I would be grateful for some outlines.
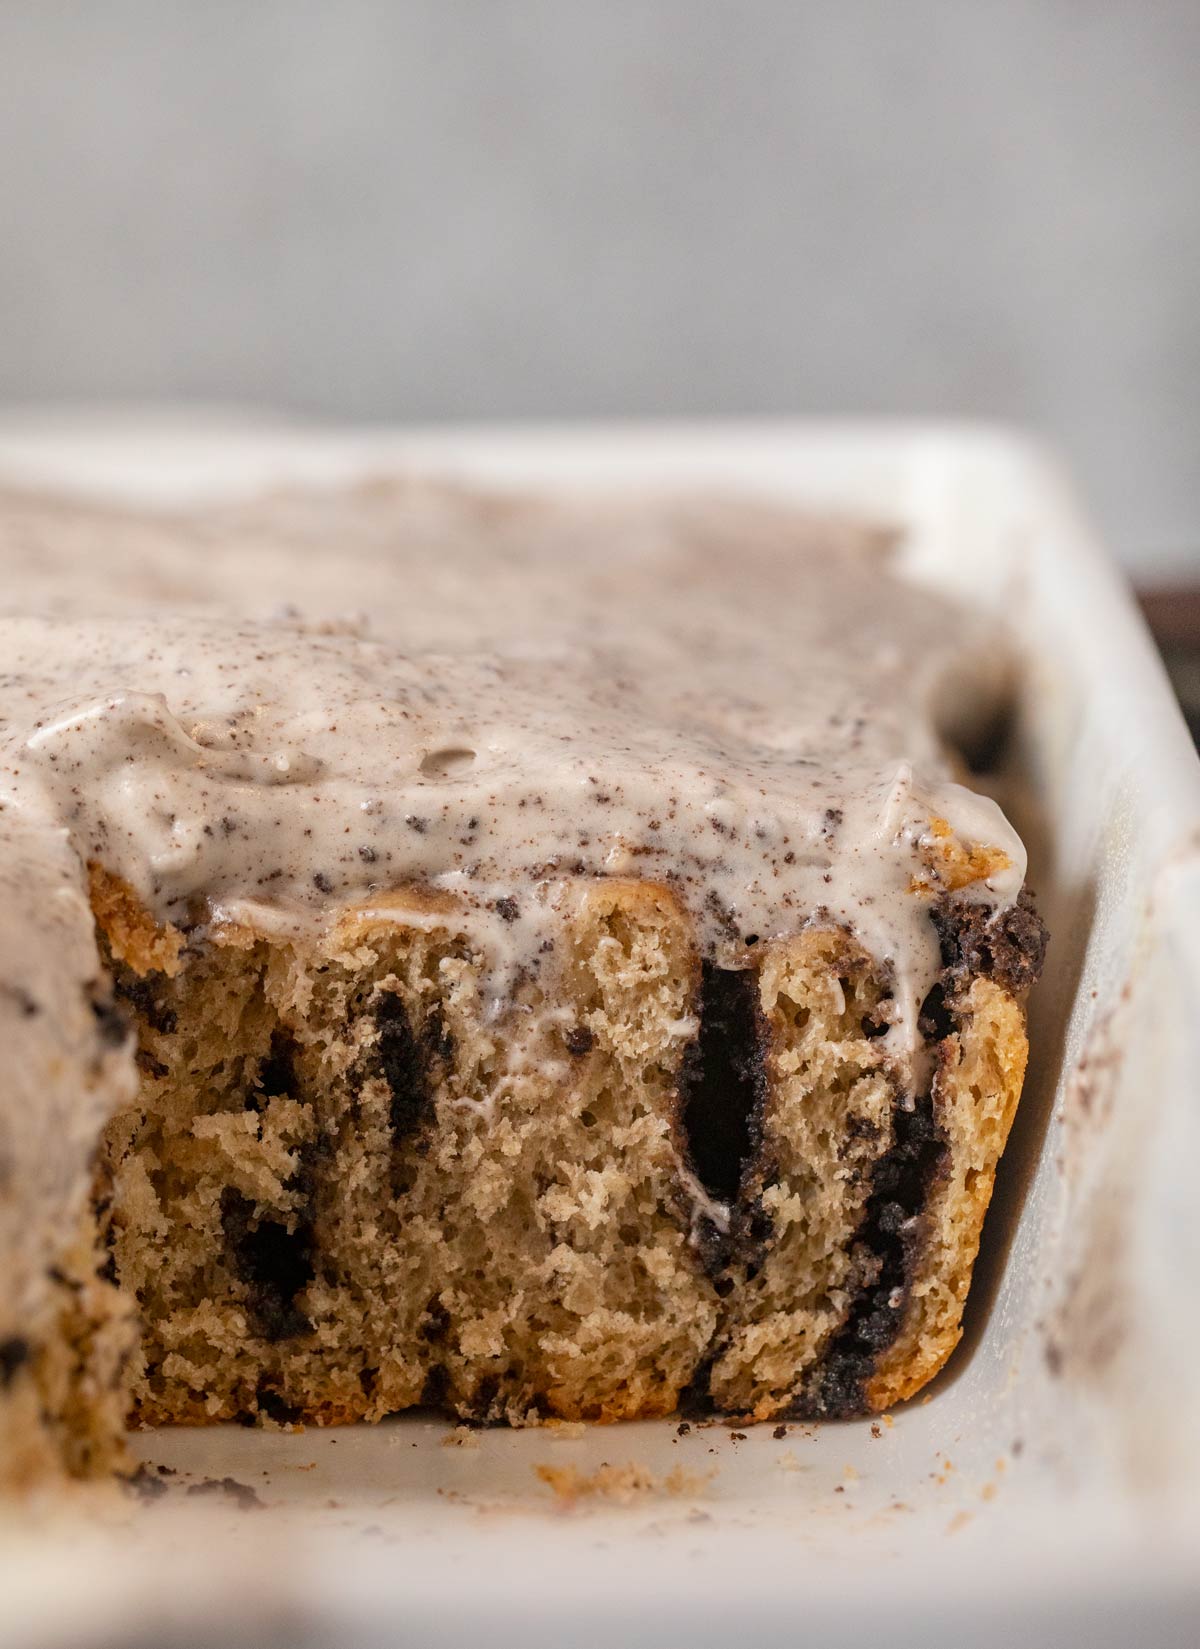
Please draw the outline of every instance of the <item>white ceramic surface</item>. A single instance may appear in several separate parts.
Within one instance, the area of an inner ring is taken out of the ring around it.
[[[910,570],[1010,619],[1027,657],[1016,712],[1014,811],[1032,846],[1031,876],[1053,935],[1046,977],[1034,1001],[1031,1075],[989,1219],[963,1349],[931,1392],[884,1422],[748,1432],[655,1423],[567,1434],[486,1432],[460,1446],[447,1427],[418,1418],[330,1433],[178,1432],[136,1437],[139,1455],[177,1469],[162,1497],[10,1519],[0,1551],[4,1642],[46,1645],[80,1641],[509,1644],[919,1643],[1192,1643],[1200,1636],[1199,1219],[1195,1186],[1200,1143],[1200,769],[1141,621],[1050,461],[1014,437],[981,430],[747,425],[368,434],[288,428],[3,429],[0,476],[163,500],[400,466],[509,484],[730,486],[900,521]],[[539,1463],[590,1471],[602,1462],[642,1464],[660,1483],[678,1466],[677,1492],[561,1506],[534,1471]],[[255,1487],[266,1509],[242,1510],[222,1491],[188,1496],[187,1485],[228,1476]]]

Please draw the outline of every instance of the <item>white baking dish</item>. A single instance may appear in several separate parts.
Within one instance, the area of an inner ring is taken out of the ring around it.
[[[899,521],[912,569],[1012,622],[1027,656],[1015,719],[1020,821],[1033,845],[1032,876],[1053,936],[1047,973],[1032,1010],[1033,1067],[989,1222],[963,1349],[933,1391],[882,1426],[843,1423],[787,1436],[648,1424],[563,1436],[490,1432],[447,1448],[448,1428],[419,1419],[332,1433],[181,1432],[137,1437],[138,1454],[179,1469],[158,1501],[9,1528],[0,1560],[4,1641],[247,1641],[538,1644],[949,1643],[1190,1643],[1200,1638],[1200,1287],[1200,770],[1139,617],[1052,465],[1021,441],[984,430],[763,425],[375,434],[131,424],[0,429],[0,474],[164,500],[401,466],[510,484],[734,487]],[[635,1461],[659,1479],[682,1466],[682,1492],[558,1507],[536,1464],[590,1469]],[[185,1495],[187,1481],[228,1476],[257,1488],[267,1510],[241,1511],[226,1494]]]

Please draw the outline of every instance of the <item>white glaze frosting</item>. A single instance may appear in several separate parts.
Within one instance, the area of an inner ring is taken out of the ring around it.
[[[927,892],[918,891],[932,819],[945,819],[961,843],[999,848],[1009,865],[964,895],[1003,907],[1018,895],[1026,865],[1021,843],[994,803],[956,783],[939,728],[964,729],[988,715],[1004,677],[1004,653],[985,624],[892,576],[879,535],[728,500],[505,502],[426,485],[384,484],[343,492],[290,495],[171,518],[15,497],[0,506],[5,652],[0,687],[0,827],[105,864],[163,918],[245,916],[283,926],[322,920],[332,906],[414,881],[458,896],[499,1008],[515,969],[535,967],[550,911],[580,875],[626,874],[671,882],[708,952],[720,956],[826,918],[846,924],[896,976],[896,1053],[912,1051],[918,1007],[938,968]]]

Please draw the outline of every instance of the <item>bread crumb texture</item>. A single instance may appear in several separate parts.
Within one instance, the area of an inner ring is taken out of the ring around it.
[[[1020,1089],[1026,1051],[1022,1004],[985,976],[955,981],[933,1038],[937,1071],[923,1109],[902,1098],[880,1034],[890,1014],[887,977],[842,929],[820,927],[756,949],[743,975],[752,996],[744,1149],[727,1218],[696,1181],[687,1061],[696,1044],[701,968],[687,920],[667,888],[630,880],[582,880],[563,908],[553,967],[522,983],[499,1017],[480,996],[480,970],[448,902],[410,923],[405,897],[343,912],[304,941],[225,924],[194,940],[148,930],[128,893],[93,876],[94,909],[117,999],[137,1027],[138,1096],[109,1122],[101,1141],[92,1207],[103,1271],[70,1295],[72,1356],[99,1357],[108,1322],[136,1309],[141,1334],[125,1379],[134,1423],[338,1424],[427,1404],[465,1422],[570,1423],[668,1415],[685,1394],[747,1419],[873,1412],[919,1389],[953,1349],[992,1182]],[[96,1406],[96,1435],[115,1433],[112,1393]],[[47,1361],[40,1385],[70,1382]]]

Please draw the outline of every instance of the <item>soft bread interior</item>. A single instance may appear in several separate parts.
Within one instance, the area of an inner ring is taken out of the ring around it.
[[[117,1278],[138,1297],[145,1326],[133,1405],[143,1422],[245,1418],[370,1419],[426,1400],[480,1420],[555,1415],[603,1419],[670,1412],[714,1330],[717,1296],[689,1241],[690,1210],[680,1188],[677,1079],[688,1029],[695,962],[678,908],[667,893],[642,884],[590,883],[570,905],[545,979],[526,979],[501,1020],[491,1018],[468,954],[452,925],[406,924],[403,911],[346,914],[316,944],[276,943],[237,929],[213,935],[170,977],[113,960],[117,992],[138,1015],[142,1082],[138,1108],[115,1118],[104,1136],[101,1205]]]
[[[408,890],[336,914],[318,934],[277,936],[227,924],[182,937],[154,928],[119,889],[93,901],[116,994],[137,1023],[140,1093],[104,1132],[95,1201],[110,1274],[143,1323],[131,1404],[141,1423],[373,1419],[422,1402],[477,1421],[651,1416],[672,1412],[685,1390],[739,1417],[854,1415],[882,1408],[927,1381],[953,1349],[990,1189],[1020,1088],[1025,1052],[1023,1009],[1013,994],[984,975],[948,977],[928,1032],[937,1068],[931,1091],[914,1098],[888,1056],[889,978],[843,929],[820,926],[746,953],[733,973],[701,966],[686,916],[668,888],[638,881],[581,879],[559,899],[554,940],[495,1010],[452,903]],[[729,1189],[729,1207],[701,1185],[713,1171]]]

